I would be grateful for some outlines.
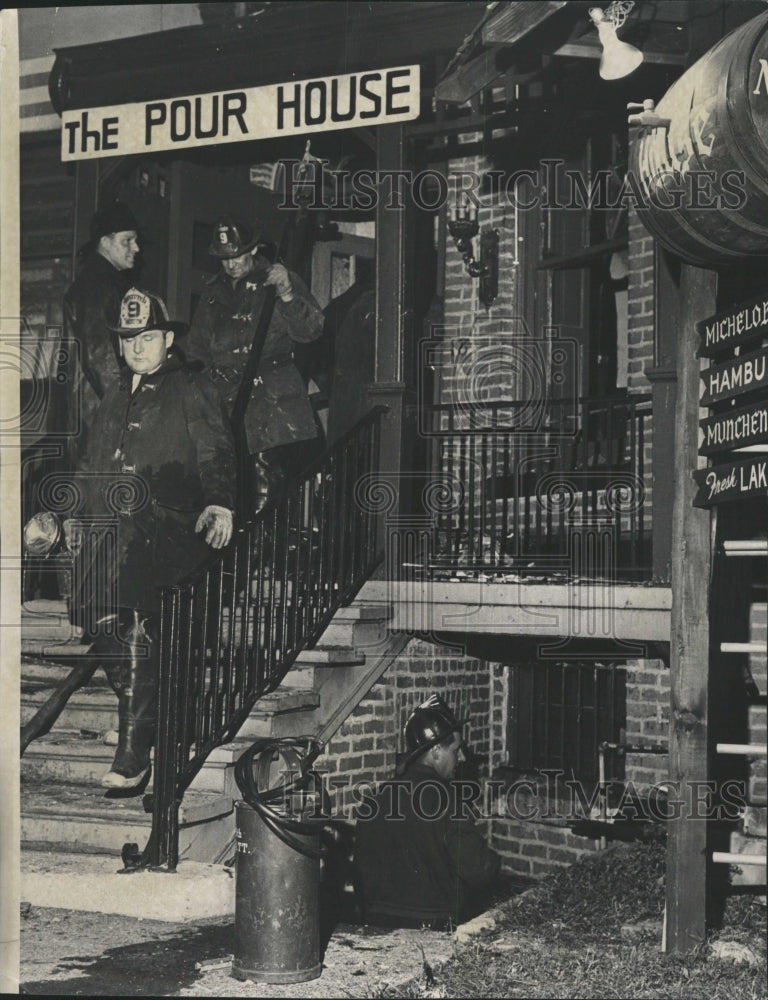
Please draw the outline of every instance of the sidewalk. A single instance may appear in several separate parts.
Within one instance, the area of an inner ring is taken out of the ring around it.
[[[336,925],[325,953],[321,977],[312,981],[282,986],[239,981],[231,977],[229,964],[234,948],[234,922],[231,917],[191,923],[172,923],[121,916],[32,906],[22,916],[20,993],[35,996],[138,996],[369,997],[373,992],[421,976],[425,959],[435,971],[452,954],[454,945],[452,933],[400,929],[386,930],[343,924]]]

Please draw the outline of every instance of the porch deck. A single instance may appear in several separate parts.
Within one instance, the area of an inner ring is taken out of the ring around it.
[[[667,586],[643,586],[596,580],[560,584],[515,582],[510,583],[374,580],[365,584],[360,596],[365,601],[390,602],[395,610],[390,629],[427,633],[499,634],[540,637],[668,643],[670,638],[671,589]]]

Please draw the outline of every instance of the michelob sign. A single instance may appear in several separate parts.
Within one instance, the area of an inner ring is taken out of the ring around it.
[[[420,107],[420,66],[412,65],[204,94],[64,112],[62,118],[62,161],[163,151],[364,126],[410,121],[418,118]]]

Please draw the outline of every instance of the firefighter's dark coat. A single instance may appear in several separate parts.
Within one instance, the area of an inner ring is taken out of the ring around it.
[[[202,537],[193,528],[204,507],[211,504],[230,508],[234,507],[235,470],[234,446],[229,424],[215,389],[202,376],[188,371],[173,351],[158,371],[142,377],[137,388],[131,393],[132,373],[127,369],[104,397],[94,420],[90,446],[79,480],[84,486],[88,515],[118,517],[117,567],[117,606],[156,611],[159,606],[158,587],[178,582],[213,553]],[[96,593],[98,580],[92,573],[82,600],[100,600],[106,606],[113,602],[103,593]]]
[[[479,894],[490,889],[499,872],[500,857],[490,849],[471,815],[468,803],[462,803],[455,783],[442,781],[431,768],[417,763],[411,765],[401,781],[385,782],[375,800],[369,799],[361,806],[355,834],[355,857],[369,916],[401,917],[411,920],[450,920],[456,923],[466,918]]]
[[[322,333],[323,313],[297,274],[289,272],[294,294],[294,299],[286,304],[277,298],[245,419],[245,428],[249,452],[254,454],[273,447],[316,437],[317,428],[305,384],[292,358],[293,344],[314,341]],[[238,392],[265,297],[264,271],[255,271],[238,280],[235,286],[222,270],[211,281],[197,309],[183,349],[188,360],[203,362],[206,374],[217,387],[230,415]]]
[[[130,270],[120,271],[94,250],[85,259],[78,275],[66,293],[64,300],[65,335],[68,339],[77,341],[80,358],[80,368],[84,378],[73,390],[74,397],[80,399],[80,413],[86,428],[90,426],[95,412],[108,387],[118,378],[123,367],[119,359],[116,336],[108,327],[114,325],[119,314],[122,297],[135,281],[134,271]]]

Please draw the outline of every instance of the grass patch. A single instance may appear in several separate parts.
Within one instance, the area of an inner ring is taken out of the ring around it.
[[[664,893],[664,848],[662,843],[617,846],[546,878],[541,884],[498,908],[496,926],[468,944],[456,947],[453,959],[434,971],[434,983],[427,984],[424,977],[397,987],[388,987],[371,995],[378,998],[452,997],[547,998],[559,1000],[672,998],[690,1000],[766,1000],[766,907],[756,896],[734,896],[728,900],[722,927],[701,947],[687,956],[667,956],[660,951]],[[721,940],[749,947],[755,963],[718,958],[709,945]],[[631,941],[622,932],[622,926],[646,922]]]

